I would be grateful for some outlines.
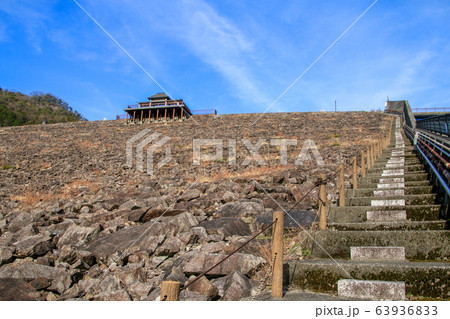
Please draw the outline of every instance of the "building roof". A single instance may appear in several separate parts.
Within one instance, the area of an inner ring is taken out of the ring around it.
[[[160,99],[166,99],[171,100],[169,96],[168,96],[164,93],[158,93],[148,98],[149,100]]]

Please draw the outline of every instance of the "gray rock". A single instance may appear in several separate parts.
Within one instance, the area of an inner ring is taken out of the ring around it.
[[[139,221],[140,221],[144,223],[151,221],[151,220],[162,216],[167,217],[171,216],[175,216],[185,212],[185,210],[183,209],[176,209],[158,208],[154,208],[146,211],[146,213],[142,216],[141,216]]]
[[[242,236],[250,235],[251,233],[249,226],[239,218],[229,217],[220,218],[211,220],[200,223],[199,226],[205,228],[208,234],[215,234],[224,235],[225,237],[237,235]]]
[[[131,301],[132,299],[126,290],[123,289],[121,290],[110,292],[103,292],[98,294],[93,297],[93,300],[100,301]]]
[[[153,287],[151,284],[141,283],[143,282],[138,282],[126,288],[126,289],[129,294],[133,300],[139,300],[137,301],[144,300],[148,296],[150,292]]]
[[[26,301],[41,300],[41,294],[35,290],[31,284],[27,283],[22,280],[14,278],[0,278],[0,301]]]
[[[235,271],[239,271],[246,275],[254,273],[258,269],[266,263],[265,259],[248,254],[236,253],[219,265],[211,270],[207,275],[227,275]],[[199,252],[201,253],[196,254],[194,258],[190,259],[183,267],[183,272],[190,275],[192,274],[197,275],[202,273],[226,257],[228,255]]]
[[[26,212],[21,212],[23,213],[20,213],[11,220],[8,225],[8,230],[13,233],[17,231],[31,223],[32,223],[33,219],[31,214]]]
[[[242,201],[238,202],[234,202],[228,203],[223,206],[217,211],[216,216],[225,217],[255,217],[264,212],[264,208],[262,204],[251,201]]]
[[[141,208],[145,206],[145,204],[137,200],[131,199],[127,201],[119,206],[119,210],[133,210]]]
[[[180,293],[180,301],[207,301],[211,300],[208,296],[197,293],[197,292],[182,290]]]
[[[198,189],[190,189],[186,191],[178,198],[178,201],[190,201],[192,200],[200,197],[201,193]]]
[[[51,286],[52,282],[52,281],[47,278],[41,277],[39,278],[37,278],[31,281],[30,283],[34,289],[38,290],[42,290],[47,288]]]
[[[23,227],[16,232],[15,232],[13,237],[15,241],[18,241],[26,237],[37,235],[39,232],[38,228],[33,224],[28,224],[28,225]]]
[[[50,241],[42,241],[37,244],[33,247],[32,253],[32,257],[35,258],[43,256],[52,251],[54,247],[53,243],[49,240]]]
[[[123,200],[121,199],[112,199],[104,202],[104,204],[103,204],[106,210],[110,211],[118,209],[119,207],[123,202]]]
[[[73,264],[78,260],[76,252],[68,245],[64,245],[61,249],[57,260],[60,262],[62,262],[70,264],[71,265]]]
[[[236,271],[225,277],[226,278],[223,290],[224,290],[221,300],[233,301],[237,301],[242,299],[251,295],[253,286],[248,278],[240,273],[239,271]]]
[[[36,257],[44,255],[52,249],[51,238],[47,235],[43,235],[39,234],[39,235],[30,236],[23,239],[17,242],[13,243],[13,245],[16,249],[16,256],[24,258],[25,257],[34,255]]]
[[[168,226],[167,224],[158,222],[154,223],[149,222],[138,226],[131,227],[127,229],[123,229],[116,232],[97,239],[86,246],[86,250],[90,251],[96,258],[99,261],[107,264],[109,257],[118,252],[122,253],[129,252],[129,254],[148,249],[148,245],[155,242],[155,236],[162,234],[169,233],[172,231],[172,227]]]
[[[13,247],[6,247],[0,246],[0,266],[12,262],[14,259],[15,248]]]
[[[284,216],[284,227],[291,228],[310,227],[312,223],[318,220],[317,213],[313,211],[297,210],[293,210]],[[267,225],[273,222],[273,212],[265,212],[261,214],[256,218],[256,223],[260,225]]]
[[[143,217],[144,217],[148,210],[148,208],[139,208],[141,209],[136,209],[131,211],[128,215],[128,220],[130,221],[137,222],[141,222]]]
[[[59,277],[66,276],[68,273],[64,270],[58,268],[42,265],[32,262],[17,262],[4,265],[0,269],[0,278],[11,278],[26,279],[31,280],[42,277],[53,280]]]
[[[197,277],[191,277],[187,283],[188,286],[191,282],[192,283],[187,289],[188,291],[192,291],[208,297],[209,299],[213,299],[218,296],[218,288],[213,285],[205,276],[203,276],[196,280],[196,278]]]
[[[154,254],[157,256],[167,256],[171,257],[181,251],[179,250],[184,250],[185,246],[183,242],[179,239],[176,237],[171,237],[164,241],[164,242],[161,246],[157,248]]]
[[[80,209],[80,213],[83,214],[87,214],[91,212],[91,208],[88,206],[84,206]]]
[[[85,244],[94,239],[97,235],[99,231],[98,228],[92,227],[84,227],[76,225],[71,225],[64,233],[58,241],[57,245],[58,249],[65,245],[69,245],[80,246]]]

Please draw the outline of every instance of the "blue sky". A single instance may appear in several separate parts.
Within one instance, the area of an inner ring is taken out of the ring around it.
[[[283,1],[229,0],[214,1],[194,0],[132,0],[76,0],[175,98],[183,98],[191,109],[217,109],[220,114],[262,112],[375,0],[287,0]],[[276,112],[334,110],[335,99],[339,110],[367,110],[383,108],[387,95],[391,100],[407,99],[413,107],[450,106],[450,1],[379,0],[364,17],[327,52],[269,111]],[[0,7],[0,87],[25,93],[35,91],[50,92],[65,100],[89,120],[110,119],[123,112],[123,108],[162,90],[71,0],[2,0]]]

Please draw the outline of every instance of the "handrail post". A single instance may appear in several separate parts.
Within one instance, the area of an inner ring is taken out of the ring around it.
[[[371,150],[371,160],[373,166],[375,163],[375,148],[373,143],[372,143],[370,148]]]
[[[276,211],[273,215],[273,221],[275,222],[273,226],[273,232],[272,253],[273,263],[272,286],[272,297],[277,298],[283,298],[283,244],[284,216],[284,211]]]
[[[161,291],[160,300],[163,301],[179,301],[180,286],[180,282],[176,281],[163,281],[161,285]]]
[[[366,170],[364,150],[361,150],[361,176],[362,178],[366,177]]]
[[[357,160],[356,156],[354,156],[353,161],[353,189],[357,189]]]
[[[341,165],[339,167],[339,206],[341,207],[345,207],[345,193],[344,174],[344,167],[345,166]]]
[[[326,230],[327,228],[327,211],[326,204],[327,200],[326,187],[326,177],[325,173],[320,175],[319,196],[319,201],[320,199],[319,206],[319,230]]]

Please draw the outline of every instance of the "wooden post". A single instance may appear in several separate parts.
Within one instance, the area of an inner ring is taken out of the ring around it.
[[[373,166],[375,163],[375,158],[374,149],[374,145],[373,143],[370,147],[371,151],[371,162]]]
[[[172,119],[175,119],[175,108],[173,108],[173,112]]]
[[[353,159],[353,189],[357,189],[357,160],[356,155]]]
[[[157,109],[156,118],[156,122],[159,118],[159,109]]]
[[[344,167],[345,166],[341,165],[339,167],[339,206],[341,207],[345,207],[345,192],[344,173]]]
[[[167,114],[167,108],[165,109],[164,120],[166,120]]]
[[[135,112],[137,111],[133,111],[133,122],[134,124],[136,120],[135,116]]]
[[[327,228],[327,212],[326,203],[327,199],[326,188],[326,177],[325,173],[320,175],[321,183],[319,187],[319,200],[320,198],[319,207],[319,229],[322,230],[326,230]]]
[[[183,114],[184,110],[182,106],[181,109],[181,114],[180,119],[183,119]]]
[[[163,281],[161,285],[161,291],[160,300],[163,301],[178,301],[179,299],[180,286],[180,282],[176,281]]]
[[[366,177],[365,159],[364,150],[361,150],[361,177]]]
[[[128,125],[128,112],[126,112],[126,122]]]
[[[371,163],[370,148],[368,145],[366,149],[367,159],[367,169],[368,171],[371,167]]]
[[[272,256],[274,265],[273,264],[272,285],[272,297],[279,298],[283,298],[283,245],[284,215],[284,211],[276,211],[273,215],[273,221],[277,221],[273,226]]]
[[[142,109],[141,113],[141,117],[140,120],[142,124],[143,116],[143,112],[144,112]]]

